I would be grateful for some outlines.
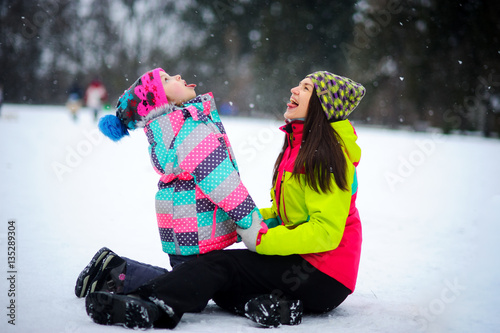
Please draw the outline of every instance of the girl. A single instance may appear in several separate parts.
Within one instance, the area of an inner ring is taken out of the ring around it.
[[[171,76],[162,69],[158,68],[143,74],[118,100],[116,115],[108,115],[101,119],[99,125],[100,131],[116,142],[136,128],[143,128],[150,144],[149,151],[153,167],[160,176],[156,198],[157,219],[163,251],[169,254],[172,267],[198,255],[225,248],[237,241],[236,226],[247,229],[252,223],[252,218],[262,220],[256,205],[240,179],[238,169],[228,137],[218,115],[212,93],[196,96],[194,84],[187,84],[179,75]],[[75,294],[79,297],[84,297],[90,292],[101,290],[127,293],[158,275],[166,273],[165,269],[142,264],[126,258],[121,258],[107,248],[101,248],[80,274],[75,287]]]
[[[250,228],[237,230],[249,250],[216,251],[182,265],[168,274],[160,276],[128,295],[118,295],[101,292],[89,294],[86,299],[86,311],[97,324],[120,324],[130,327],[175,327],[184,313],[203,306],[212,298],[220,307],[242,314],[265,326],[299,323],[300,307],[309,312],[323,312],[332,310],[343,302],[355,289],[361,249],[361,224],[356,204],[357,186],[356,167],[360,158],[360,148],[355,142],[357,137],[353,127],[346,118],[355,108],[365,93],[364,87],[347,78],[325,72],[315,72],[303,79],[298,86],[291,89],[292,94],[285,113],[286,125],[281,128],[286,134],[282,152],[276,161],[271,194],[273,202],[272,207],[261,211],[266,223],[255,219]]]

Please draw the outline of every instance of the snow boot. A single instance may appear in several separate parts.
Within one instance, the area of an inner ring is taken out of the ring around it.
[[[91,281],[95,278],[99,271],[99,268],[109,253],[113,253],[109,248],[103,247],[94,255],[92,259],[89,263],[82,271],[79,275],[76,282],[75,291],[75,295],[80,298],[85,296],[89,293],[89,289]]]
[[[301,324],[303,312],[303,304],[301,300],[286,300],[280,299],[274,295],[262,295],[249,300],[245,305],[245,316],[247,317],[261,326],[266,327],[277,327],[281,325],[296,325]]]
[[[114,293],[123,293],[124,283],[126,275],[126,271],[127,265],[126,261],[114,253],[112,251],[102,262],[102,264],[99,268],[97,274],[93,279],[90,284],[88,291],[90,293],[98,291],[104,291]]]
[[[121,295],[104,292],[95,292],[89,294],[86,298],[86,309],[87,313],[92,319],[96,323],[104,325],[118,325],[133,329],[160,328],[167,328],[172,329],[176,327],[182,316],[177,316],[173,310],[158,299],[144,300],[138,297],[126,295]]]
[[[87,313],[92,319],[96,323],[103,325],[119,325],[134,329],[141,329],[152,328],[155,321],[159,319],[160,315],[160,309],[154,303],[130,296],[120,295],[104,292],[96,292],[89,294],[86,298],[86,309]]]

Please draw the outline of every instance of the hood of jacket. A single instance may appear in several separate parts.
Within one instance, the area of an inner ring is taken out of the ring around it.
[[[332,126],[342,139],[343,141],[343,146],[345,150],[350,161],[356,166],[357,166],[360,160],[361,156],[361,149],[356,142],[358,137],[354,128],[349,120],[343,120],[341,121],[333,122]]]
[[[356,167],[359,162],[361,157],[361,149],[356,142],[358,137],[354,128],[349,120],[342,120],[331,123],[331,125],[339,135],[343,142],[343,146],[348,158]],[[291,138],[290,143],[291,147],[300,146],[302,139],[303,130],[304,124],[304,120],[294,120],[279,128]]]
[[[199,95],[192,99],[186,102],[182,106],[178,106],[172,103],[165,104],[154,109],[149,112],[147,116],[143,117],[141,120],[136,123],[136,128],[143,128],[149,123],[155,120],[164,115],[172,113],[176,111],[184,111],[188,112],[193,119],[198,120],[205,120],[206,117],[211,115],[212,113],[216,112],[216,108],[213,95],[211,92],[205,94]]]

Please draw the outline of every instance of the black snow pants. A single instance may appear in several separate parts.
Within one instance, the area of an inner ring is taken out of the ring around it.
[[[222,250],[209,253],[178,266],[168,273],[154,279],[131,293],[139,296],[144,299],[156,298],[172,308],[179,320],[185,312],[196,312],[205,307],[210,299],[214,300],[216,304],[226,310],[241,314],[247,301],[256,296],[266,294],[273,294],[282,299],[299,299],[303,302],[305,312],[320,313],[330,311],[342,303],[351,292],[348,288],[329,276],[316,269],[299,255],[281,256],[270,256],[262,255],[246,250]]]

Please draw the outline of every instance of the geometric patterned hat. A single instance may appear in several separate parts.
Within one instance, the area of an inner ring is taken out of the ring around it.
[[[118,100],[116,108],[116,115],[128,129],[135,129],[136,122],[147,116],[149,112],[165,104],[168,104],[168,100],[164,90],[160,75],[160,72],[165,72],[162,68],[157,68],[143,74],[122,94]]]
[[[355,109],[365,94],[366,90],[362,85],[348,78],[330,73],[326,71],[319,71],[305,76],[312,80],[315,86],[317,94],[319,98],[327,118],[331,122],[346,119],[351,112]]]
[[[107,115],[101,118],[98,125],[101,132],[111,139],[117,141],[127,135],[129,130],[133,130],[137,128],[138,122],[143,120],[151,111],[161,106],[169,103],[163,87],[160,75],[164,70],[160,68],[156,68],[141,75],[119,98],[116,107],[116,115]]]

